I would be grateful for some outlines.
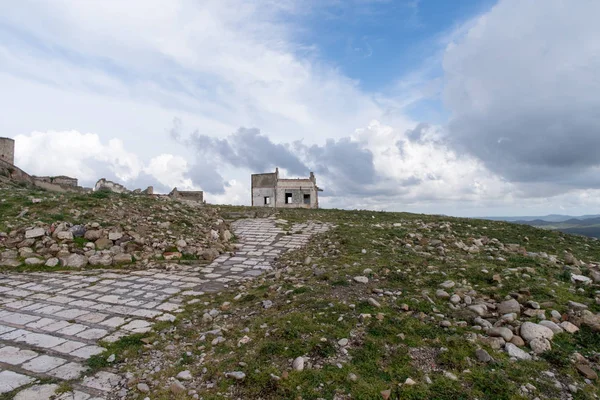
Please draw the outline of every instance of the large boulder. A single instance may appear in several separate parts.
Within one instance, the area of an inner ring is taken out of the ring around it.
[[[73,253],[75,254],[70,254],[70,255],[61,259],[62,264],[67,267],[77,268],[81,268],[85,267],[88,263],[88,260],[86,256]]]
[[[546,339],[550,340],[554,337],[554,332],[549,328],[545,326],[530,322],[526,322],[521,325],[520,330],[520,336],[528,343],[535,339]]]
[[[515,313],[519,314],[520,312],[520,305],[518,301],[514,299],[509,299],[511,300],[504,301],[499,304],[498,303],[497,310],[500,315],[502,315],[511,313]]]
[[[113,260],[110,254],[96,254],[90,257],[89,258],[89,264],[93,266],[111,266],[113,261]]]

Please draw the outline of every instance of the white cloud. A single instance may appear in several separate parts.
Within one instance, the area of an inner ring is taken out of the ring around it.
[[[30,173],[38,175],[71,175],[89,183],[96,178],[98,173],[95,167],[102,165],[119,179],[126,182],[138,176],[142,169],[142,165],[136,154],[126,151],[121,140],[114,138],[103,144],[97,134],[87,133],[83,134],[77,131],[49,132],[34,132],[29,135],[19,135],[15,137],[16,145],[15,154],[16,164]]]
[[[3,134],[17,138],[17,164],[33,174],[70,174],[89,184],[106,175],[131,186],[158,184],[162,189],[203,187],[221,188],[221,195],[207,196],[208,202],[249,204],[249,174],[256,171],[218,164],[171,139],[167,131],[175,116],[201,135],[224,138],[242,128],[259,128],[274,144],[302,141],[298,156],[309,166],[326,170],[329,162],[335,174],[316,176],[322,187],[340,192],[340,197],[322,197],[321,205],[482,215],[520,209],[524,202],[542,209],[561,206],[568,210],[595,207],[595,191],[588,188],[598,174],[594,130],[567,131],[578,140],[569,140],[561,129],[550,135],[535,134],[530,120],[547,116],[546,110],[569,114],[593,127],[596,120],[583,109],[595,110],[599,107],[595,74],[600,41],[592,2],[501,0],[496,7],[447,36],[452,42],[444,54],[444,93],[453,118],[449,129],[443,126],[424,127],[405,114],[406,107],[439,94],[441,83],[436,55],[425,61],[423,70],[408,74],[378,94],[368,93],[334,66],[320,59],[315,45],[295,42],[296,28],[286,16],[310,12],[311,3],[296,1],[173,0],[85,1],[56,0],[44,3],[24,0],[5,8],[0,16],[3,36],[0,45],[0,107],[3,111]],[[549,165],[581,141],[588,169],[576,178],[568,173],[581,170],[549,169],[554,182],[532,182],[525,186],[513,183],[516,175],[501,166],[523,167],[522,158]],[[342,190],[355,169],[347,168],[349,153],[360,157],[361,182],[352,182],[352,197]],[[563,194],[568,183],[571,194]],[[459,142],[468,152],[454,146]],[[372,162],[374,168],[361,168]]]
[[[600,1],[549,0],[541,2],[532,0],[502,0],[487,13],[468,24],[447,48],[443,63],[445,78],[445,101],[452,114],[449,126],[451,137],[461,150],[477,156],[492,170],[515,182],[522,182],[527,185],[545,182],[554,184],[556,192],[591,187],[600,187],[600,180],[594,170],[600,165],[600,154],[597,150],[600,145],[600,120],[596,111],[600,106],[598,71],[600,67],[600,28],[596,19],[600,12]]]
[[[151,159],[149,163],[144,169],[146,173],[154,177],[162,184],[168,187],[173,186],[181,190],[195,190],[199,189],[193,184],[191,179],[187,175],[189,171],[189,166],[187,161],[183,157],[170,154],[162,154]]]
[[[16,135],[15,163],[28,173],[41,176],[64,175],[71,176],[79,179],[81,185],[91,187],[100,177],[118,181],[135,190],[137,184],[150,185],[160,184],[164,188],[197,189],[187,175],[189,168],[187,161],[179,155],[162,154],[153,158],[145,165],[134,152],[126,150],[121,140],[114,138],[104,142],[96,134],[73,131],[34,132],[29,135]]]

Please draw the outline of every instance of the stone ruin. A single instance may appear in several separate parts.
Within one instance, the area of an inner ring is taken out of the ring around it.
[[[278,168],[273,173],[251,174],[251,194],[252,206],[276,208],[308,208],[315,209],[319,207],[318,198],[318,192],[324,191],[316,185],[316,179],[312,171],[309,178],[293,179],[284,179],[280,178]]]
[[[14,154],[15,144],[14,140],[10,138],[0,137],[0,179],[4,178],[10,181],[27,184],[51,191],[55,192],[76,191],[86,192],[90,190],[78,186],[78,179],[66,176],[49,176],[39,177],[31,175],[19,168],[14,163]]]
[[[12,138],[0,137],[0,181],[4,180],[34,186],[54,192],[64,192],[69,191],[84,192],[99,191],[104,190],[116,193],[127,193],[145,195],[154,195],[154,190],[152,185],[143,190],[141,189],[130,190],[118,183],[102,178],[97,181],[93,189],[85,188],[78,186],[78,179],[62,175],[60,176],[37,176],[31,175],[19,168],[14,164],[15,142]],[[167,195],[160,195],[162,197],[197,203],[204,204],[203,191],[182,191],[175,188]]]

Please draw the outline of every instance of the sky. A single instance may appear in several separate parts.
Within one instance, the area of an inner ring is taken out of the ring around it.
[[[132,189],[153,185],[158,193],[173,189],[204,190],[208,203],[250,205],[250,174],[279,170],[284,177],[306,177],[313,171],[321,188],[320,205],[326,208],[365,209],[471,216],[570,214],[599,214],[600,205],[600,26],[596,21],[600,8],[598,0],[259,0],[250,2],[239,0],[91,0],[76,2],[69,0],[1,0],[0,25],[0,135],[16,139],[16,165],[34,175],[71,175],[90,188],[100,178],[117,181]]]

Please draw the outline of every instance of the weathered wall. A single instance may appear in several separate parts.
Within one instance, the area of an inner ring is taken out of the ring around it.
[[[10,138],[0,137],[0,160],[6,161],[8,163],[14,166],[14,154],[15,144],[14,140]]]
[[[52,177],[48,176],[42,177],[34,176],[34,179],[40,181],[54,184],[59,185],[77,187],[78,185],[78,181],[77,179],[65,176],[58,176]]]
[[[251,183],[253,188],[275,187],[277,180],[277,173],[266,173],[264,174],[253,174]]]
[[[180,191],[176,188],[175,188],[169,193],[169,197],[175,198],[177,199],[188,200],[202,203],[203,201],[203,191]]]
[[[275,187],[277,180],[277,172],[273,173],[257,174],[251,175],[251,194],[252,206],[265,207],[275,207]],[[270,204],[264,205],[265,197],[270,197]]]
[[[252,188],[252,205],[260,207],[275,207],[275,189],[272,187],[268,188]],[[270,197],[270,204],[265,206],[264,202],[264,197]]]
[[[276,206],[279,208],[317,208],[318,200],[317,196],[317,192],[315,188],[306,187],[300,188],[286,187],[282,187],[278,186],[277,191],[277,202]],[[292,204],[287,204],[285,203],[286,193],[292,193]],[[310,204],[304,204],[304,195],[310,195]]]
[[[130,191],[125,187],[124,186],[114,182],[106,180],[107,179],[103,178],[99,180],[98,180],[96,184],[95,183],[94,191],[103,190],[107,190],[111,191],[115,193],[129,193]]]

